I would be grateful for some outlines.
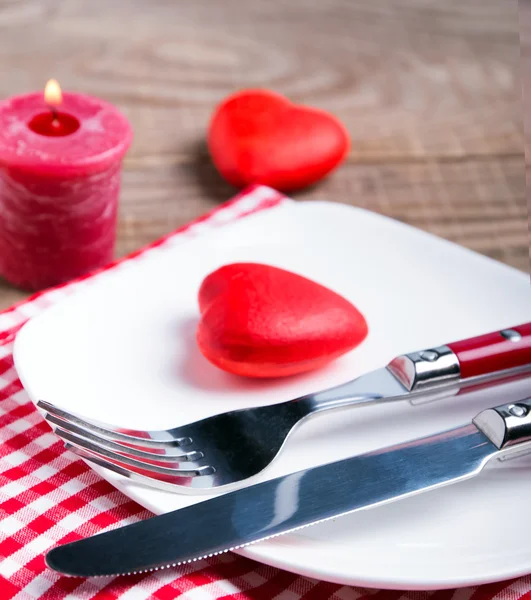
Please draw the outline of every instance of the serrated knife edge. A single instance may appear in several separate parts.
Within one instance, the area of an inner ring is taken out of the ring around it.
[[[46,555],[46,563],[49,568],[71,576],[115,576],[146,572],[192,563],[356,512],[398,500],[473,477],[480,472],[488,460],[498,452],[498,448],[472,424],[439,434],[356,457],[302,471],[241,489],[171,512],[55,548]],[[268,521],[261,526],[255,520],[265,516]],[[145,559],[138,558],[143,551],[147,553]],[[135,552],[129,552],[132,544],[136,544]],[[191,544],[196,550],[187,550]],[[228,544],[223,548],[222,539]]]

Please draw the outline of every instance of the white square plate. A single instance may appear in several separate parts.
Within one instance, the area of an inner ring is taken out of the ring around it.
[[[43,399],[90,417],[132,428],[167,428],[235,408],[279,402],[346,381],[385,364],[396,355],[531,321],[531,292],[528,275],[423,232],[370,212],[329,202],[285,203],[222,227],[211,234],[157,250],[100,276],[95,282],[31,320],[16,337],[15,366],[32,401]],[[476,480],[319,525],[240,549],[239,554],[308,576],[341,583],[384,588],[424,589],[461,586],[507,578],[531,571],[531,523],[524,510],[531,495],[531,478],[525,458],[488,471]],[[362,345],[321,371],[273,382],[250,381],[228,375],[208,363],[197,350],[194,337],[198,317],[197,292],[202,279],[219,265],[242,260],[268,263],[300,273],[338,291],[354,303],[368,319],[370,334]],[[407,402],[322,414],[294,432],[283,452],[261,479],[266,479],[463,424],[485,407],[508,398],[507,394],[526,395],[520,384],[500,398],[483,393],[413,407]],[[155,513],[167,512],[206,499],[204,494],[173,494],[146,488],[101,469],[92,467],[121,491]]]

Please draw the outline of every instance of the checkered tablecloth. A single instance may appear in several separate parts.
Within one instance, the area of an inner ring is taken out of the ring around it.
[[[366,590],[313,580],[263,565],[233,554],[227,554],[183,567],[129,577],[87,579],[62,577],[44,567],[44,554],[53,546],[152,516],[93,472],[84,462],[66,450],[38,413],[24,391],[13,366],[12,347],[17,331],[30,318],[73,291],[91,284],[97,273],[60,287],[38,294],[0,314],[0,600],[59,599],[101,599],[216,600],[353,600],[366,596],[378,600],[478,600],[531,598],[531,577],[488,585],[475,589],[447,590],[433,593]],[[191,236],[203,235],[212,228],[289,200],[270,188],[255,185],[212,212],[151,245],[103,269],[118,269],[125,261],[140,260],[153,248],[181,242]]]

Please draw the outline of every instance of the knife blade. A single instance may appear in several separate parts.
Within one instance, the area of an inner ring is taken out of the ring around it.
[[[52,549],[45,557],[48,568],[66,575],[86,577],[130,574],[175,566],[219,554],[357,511],[371,508],[468,479],[479,474],[488,461],[494,458],[505,459],[531,451],[531,397],[516,404],[506,404],[482,411],[468,424],[433,435],[336,462],[297,472],[221,495],[194,505]]]

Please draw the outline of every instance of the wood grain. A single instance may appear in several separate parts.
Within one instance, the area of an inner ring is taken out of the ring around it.
[[[214,171],[203,141],[213,107],[227,94],[244,87],[267,87],[288,95],[291,99],[330,110],[343,120],[352,136],[352,151],[346,163],[331,177],[295,197],[302,200],[325,199],[361,206],[417,226],[526,271],[528,267],[528,241],[517,3],[501,0],[329,0],[320,3],[303,0],[150,0],[68,0],[0,0],[0,55],[2,59],[1,97],[41,88],[49,77],[56,77],[65,88],[101,96],[121,107],[133,124],[136,138],[125,162],[117,254],[124,255],[225,201],[235,192]],[[23,297],[23,293],[0,284],[0,309]]]
[[[528,109],[531,101],[531,0],[519,0],[519,23],[521,48],[520,65],[522,96],[523,121],[525,137],[525,155],[527,190],[528,228],[529,256],[531,269],[531,220],[529,220],[531,213],[531,114]]]

